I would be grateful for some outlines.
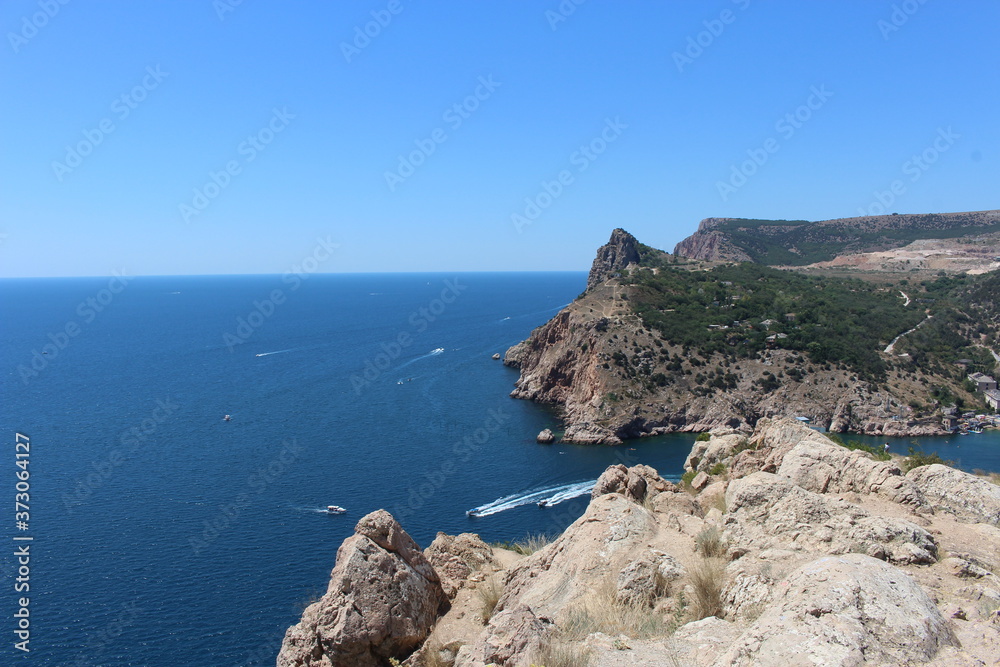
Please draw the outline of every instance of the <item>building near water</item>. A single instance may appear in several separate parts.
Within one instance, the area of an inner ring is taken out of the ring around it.
[[[978,391],[997,390],[997,383],[995,379],[990,376],[980,373],[973,373],[968,376],[969,380],[976,384],[976,390]]]

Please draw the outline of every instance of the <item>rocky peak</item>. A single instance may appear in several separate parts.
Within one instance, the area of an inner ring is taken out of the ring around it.
[[[621,228],[617,228],[612,232],[609,242],[599,248],[588,277],[588,289],[600,283],[626,267],[630,264],[639,262],[640,257],[636,238]]]
[[[278,667],[380,667],[388,663],[390,658],[405,658],[421,645],[439,616],[447,611],[449,604],[438,575],[414,541],[388,512],[380,510],[363,517],[357,524],[354,535],[346,540],[340,547],[327,591],[319,600],[305,609],[300,622],[287,630],[277,661]]]

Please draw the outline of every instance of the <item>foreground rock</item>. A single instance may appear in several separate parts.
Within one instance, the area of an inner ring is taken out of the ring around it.
[[[543,429],[536,437],[536,441],[541,444],[550,444],[555,442],[555,436],[553,432],[549,429]]]
[[[404,658],[420,646],[438,617],[448,609],[448,601],[437,574],[415,543],[388,512],[380,510],[361,518],[355,529],[355,535],[345,540],[339,550],[326,594],[317,602],[306,608],[299,623],[287,631],[277,661],[278,667],[382,667],[391,658]]]
[[[720,434],[695,445],[686,463],[709,481],[702,491],[681,490],[647,466],[611,465],[597,480],[587,510],[551,543],[527,556],[486,545],[476,535],[438,535],[423,556],[385,512],[367,516],[341,548],[327,594],[287,634],[278,665],[388,665],[388,657],[405,658],[404,667],[467,667],[689,665],[704,667],[796,667],[800,665],[979,667],[997,664],[1000,647],[1000,528],[996,524],[996,487],[976,477],[942,466],[926,466],[902,475],[897,465],[844,449],[794,420],[763,420],[752,435]]]
[[[948,512],[965,521],[1000,525],[1000,486],[980,478],[940,464],[918,467],[907,474],[907,479],[922,490],[936,510]]]
[[[917,583],[894,567],[860,554],[821,558],[796,570],[781,584],[779,597],[715,664],[729,666],[786,667],[790,665],[893,665],[926,664],[944,647],[959,645],[956,637],[933,602]]]

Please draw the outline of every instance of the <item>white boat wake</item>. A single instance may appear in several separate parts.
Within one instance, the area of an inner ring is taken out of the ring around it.
[[[288,349],[270,352],[260,353],[256,354],[255,357],[262,357],[294,351],[299,348],[291,348],[293,349]]]
[[[435,348],[428,353],[415,358],[408,361],[404,363],[397,367],[397,370],[405,367],[420,360],[439,355],[445,352],[445,348]]]
[[[584,481],[509,495],[467,511],[468,516],[484,517],[525,505],[541,503],[545,507],[552,506],[577,497],[589,494],[592,490],[597,480]]]

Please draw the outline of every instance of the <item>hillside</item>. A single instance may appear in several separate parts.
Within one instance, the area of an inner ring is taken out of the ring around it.
[[[703,220],[694,234],[676,245],[675,254],[686,258],[710,261],[749,261],[774,266],[802,266],[834,260],[837,256],[883,251],[905,246],[917,240],[942,239],[957,239],[1000,232],[1000,210],[935,214],[898,214],[835,219],[816,222],[801,220],[767,220],[728,218],[710,218]]]
[[[558,406],[565,422],[565,441],[615,444],[626,438],[678,431],[703,431],[722,426],[749,430],[763,417],[806,417],[829,430],[891,435],[921,435],[942,433],[940,408],[950,406],[982,410],[982,395],[973,393],[965,378],[971,371],[993,372],[996,362],[991,354],[1000,324],[1000,278],[994,273],[978,276],[930,276],[925,279],[871,282],[849,278],[825,278],[748,263],[690,262],[644,246],[623,230],[615,230],[609,243],[598,251],[586,292],[526,340],[508,350],[504,362],[522,371],[512,396]]]

